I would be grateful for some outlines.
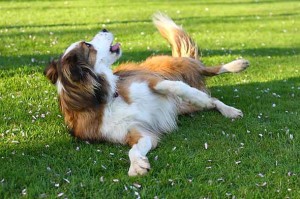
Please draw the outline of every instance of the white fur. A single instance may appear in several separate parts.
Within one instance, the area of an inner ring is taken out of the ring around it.
[[[112,53],[110,50],[111,45],[114,39],[114,37],[112,33],[108,32],[100,32],[88,43],[92,44],[97,51],[97,59],[96,57],[97,62],[95,66],[96,67],[95,70],[97,72],[101,72],[101,68],[105,67],[110,68],[113,63],[121,56],[121,50],[119,54],[115,53]]]
[[[65,90],[60,80],[57,80],[56,84],[57,88],[58,94],[60,94],[62,90]]]
[[[129,152],[129,156],[131,164],[128,173],[129,176],[141,175],[145,174],[150,169],[150,165],[146,155],[149,150],[156,147],[160,133],[171,131],[176,128],[177,105],[178,101],[171,97],[162,96],[158,94],[154,94],[149,88],[147,82],[132,83],[129,90],[130,94],[130,98],[134,102],[128,105],[121,97],[117,97],[106,106],[100,131],[105,138],[110,141],[113,142],[125,144],[125,138],[130,130],[134,129],[141,133],[142,138],[132,148]]]
[[[162,13],[158,12],[159,13],[154,14],[152,18],[153,18],[153,22],[155,25],[156,26],[161,27],[166,26],[169,28],[165,28],[168,30],[173,29],[183,29],[180,27],[176,24],[175,24],[173,20],[171,19],[166,15]]]
[[[157,94],[153,94],[150,90],[146,82],[132,83],[130,89],[130,97],[133,103],[129,104],[123,101],[122,97],[117,97],[106,106],[102,122],[101,131],[102,135],[112,142],[123,143],[123,145],[125,140],[124,138],[131,129],[137,129],[144,134],[152,137],[153,145],[156,145],[160,133],[172,131],[176,126],[177,101],[170,97],[164,97]]]
[[[114,39],[114,37],[112,33],[108,32],[99,32],[89,43],[93,45],[93,46],[97,51],[96,63],[94,69],[95,73],[98,74],[104,74],[110,85],[110,90],[112,95],[115,91],[116,87],[116,82],[118,78],[117,76],[113,75],[113,73],[110,67],[121,55],[121,49],[118,54],[116,53],[112,53],[110,50],[111,45]]]
[[[78,42],[76,42],[70,45],[65,51],[62,57],[62,58],[71,51],[77,47],[80,42],[79,40]]]

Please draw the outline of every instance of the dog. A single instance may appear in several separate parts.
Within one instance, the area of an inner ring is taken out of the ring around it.
[[[206,76],[213,76],[225,73],[234,73],[241,72],[249,66],[249,62],[241,58],[221,66],[206,67],[201,63],[197,45],[189,35],[169,17],[161,13],[157,13],[152,16],[154,24],[162,36],[168,41],[172,48],[172,56],[153,56],[140,63],[128,63],[122,64],[113,70],[111,66],[121,57],[122,51],[119,43],[113,44],[114,37],[112,33],[105,29],[96,34],[90,42],[79,41],[72,44],[68,47],[58,60],[52,60],[45,69],[44,74],[57,88],[59,99],[59,105],[66,124],[72,135],[79,139],[91,141],[105,141],[123,144],[128,144],[131,148],[129,152],[130,165],[128,175],[132,176],[143,175],[149,171],[150,165],[146,154],[157,146],[159,139],[164,133],[173,131],[176,127],[176,120],[178,115],[204,110],[215,109],[228,118],[239,118],[244,115],[240,110],[225,104],[219,100],[210,96],[204,81]]]

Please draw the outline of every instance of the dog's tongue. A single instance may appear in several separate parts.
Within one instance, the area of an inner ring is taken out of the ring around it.
[[[116,44],[111,46],[111,51],[117,51],[120,47],[120,43],[116,43]]]

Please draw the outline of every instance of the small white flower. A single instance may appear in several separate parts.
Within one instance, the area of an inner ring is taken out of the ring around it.
[[[27,190],[25,189],[22,190],[22,195],[26,195],[27,194]]]
[[[143,187],[141,185],[137,183],[133,183],[134,187],[139,188]]]
[[[100,182],[104,182],[104,177],[102,175],[100,178]]]
[[[259,172],[258,176],[263,177],[264,177],[264,174],[260,173]]]
[[[217,181],[221,181],[224,182],[225,181],[224,178],[218,178]]]
[[[204,145],[204,147],[207,151],[208,147],[208,144],[206,143]]]
[[[241,163],[241,161],[236,161],[235,164],[237,164],[237,165]]]
[[[260,184],[256,183],[256,186],[263,187],[267,185],[267,182],[264,182]]]
[[[134,194],[139,197],[139,193],[135,191]]]

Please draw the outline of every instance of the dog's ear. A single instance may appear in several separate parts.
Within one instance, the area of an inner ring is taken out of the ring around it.
[[[58,77],[57,66],[57,62],[56,60],[52,60],[45,69],[44,72],[44,74],[54,85],[57,81]]]
[[[82,64],[79,60],[79,58],[76,53],[69,55],[65,60],[64,66],[65,70],[69,70],[70,77],[72,81],[77,82],[81,81],[84,77],[84,71],[82,69]]]

